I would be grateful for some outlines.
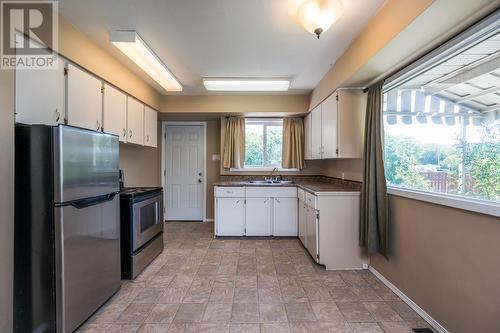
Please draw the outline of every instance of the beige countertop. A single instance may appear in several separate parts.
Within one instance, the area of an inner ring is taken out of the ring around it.
[[[359,190],[353,188],[340,186],[339,185],[326,182],[308,181],[299,181],[301,180],[290,183],[278,184],[274,184],[252,183],[249,181],[220,181],[213,184],[215,186],[238,187],[288,187],[295,186],[304,190],[312,193],[317,194],[328,192],[342,192],[359,193]]]

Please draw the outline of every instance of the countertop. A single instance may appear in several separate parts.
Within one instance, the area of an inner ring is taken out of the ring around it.
[[[214,186],[237,187],[291,187],[295,186],[304,190],[311,193],[319,195],[329,193],[359,193],[359,190],[353,188],[340,186],[339,185],[326,182],[308,181],[299,181],[301,180],[290,183],[280,184],[272,184],[252,183],[248,181],[220,181],[213,184]]]

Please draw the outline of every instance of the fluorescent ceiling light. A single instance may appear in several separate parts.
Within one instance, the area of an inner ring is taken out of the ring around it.
[[[289,89],[290,81],[282,79],[248,79],[226,78],[206,78],[202,80],[205,87],[207,91],[286,91]]]
[[[133,61],[163,88],[167,91],[182,91],[182,86],[175,77],[158,57],[139,36],[135,31],[115,31],[110,34],[110,41],[119,49]]]

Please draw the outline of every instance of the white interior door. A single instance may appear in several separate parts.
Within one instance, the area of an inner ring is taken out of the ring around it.
[[[165,164],[166,168],[165,172],[166,212],[165,216],[167,220],[183,220],[194,221],[203,219],[204,197],[203,193],[204,187],[204,152],[205,146],[204,129],[203,125],[166,125]]]

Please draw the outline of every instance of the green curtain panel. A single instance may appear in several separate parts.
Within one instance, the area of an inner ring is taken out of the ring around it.
[[[388,204],[386,182],[383,158],[383,134],[382,95],[383,80],[369,87],[368,92],[365,128],[364,155],[364,173],[361,200],[360,225],[360,244],[367,249],[369,253],[373,254],[378,252],[387,257],[388,244]]]

